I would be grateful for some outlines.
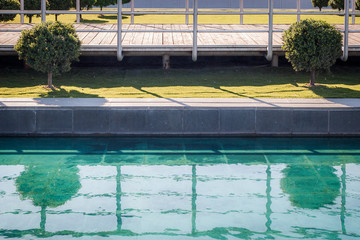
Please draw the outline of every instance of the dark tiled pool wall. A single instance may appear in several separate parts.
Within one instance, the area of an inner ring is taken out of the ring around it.
[[[242,109],[222,108],[157,108],[135,109],[99,108],[64,108],[48,109],[28,108],[24,109],[14,108],[0,109],[0,135],[90,135],[94,134],[109,135],[211,135],[219,136],[230,135],[268,135],[272,134],[287,135],[360,135],[360,109],[353,109],[280,109],[240,108]]]

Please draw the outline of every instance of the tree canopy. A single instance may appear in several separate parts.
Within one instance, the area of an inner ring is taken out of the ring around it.
[[[59,22],[52,22],[50,21],[39,24],[28,30],[23,30],[15,48],[19,55],[19,59],[25,60],[26,64],[38,71],[45,73],[48,73],[48,87],[53,89],[52,80],[53,73],[55,75],[71,70],[71,62],[78,59],[80,52],[80,41],[72,25],[68,24],[63,24]]]
[[[69,10],[72,6],[72,0],[48,0],[49,2],[49,9],[52,10]],[[55,18],[56,22],[58,19],[58,15],[60,14],[55,14]]]
[[[334,9],[338,9],[339,11],[344,9],[344,0],[330,0],[329,2],[329,6],[333,8]]]
[[[285,31],[282,38],[283,42],[282,49],[286,51],[285,56],[291,63],[295,71],[302,71],[311,72],[310,86],[314,86],[315,82],[315,72],[319,70],[328,70],[342,54],[342,36],[339,30],[338,30],[333,26],[324,21],[307,19],[291,25],[289,29]]]
[[[20,5],[17,1],[13,0],[0,0],[0,9],[3,10],[18,10],[20,9]],[[0,22],[5,22],[14,20],[14,19],[16,16],[16,14],[0,14]]]
[[[312,0],[312,4],[314,7],[318,7],[320,11],[321,11],[323,7],[327,7],[329,4],[329,0]]]

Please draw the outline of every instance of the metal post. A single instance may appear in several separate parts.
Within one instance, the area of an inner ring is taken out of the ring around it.
[[[269,10],[269,24],[268,41],[268,46],[266,58],[269,62],[270,61],[272,60],[273,50],[272,52],[273,38],[273,0],[268,0]]]
[[[193,61],[197,61],[197,41],[198,23],[198,0],[194,0],[193,13],[193,46],[192,57]]]
[[[41,0],[41,20],[42,22],[46,22],[46,0]]]
[[[131,24],[134,24],[134,12],[133,14],[134,10],[134,0],[131,0],[131,13],[132,11],[131,16]]]
[[[76,0],[76,11],[79,12],[80,12],[80,0]],[[76,15],[76,22],[79,23],[80,23],[80,19],[81,21],[80,16],[80,15],[78,12]]]
[[[355,24],[355,17],[356,19],[355,10],[355,0],[352,0],[352,5],[351,3],[352,11],[352,24]]]
[[[300,22],[300,18],[301,4],[301,0],[297,0],[297,22]]]
[[[23,11],[24,11],[24,0],[20,0],[20,10]],[[24,23],[24,14],[22,13],[20,14],[21,20],[20,19],[21,23]]]
[[[345,28],[344,35],[344,45],[343,56],[341,58],[342,61],[347,61],[348,57],[348,44],[349,38],[348,40],[349,34],[349,1],[351,0],[345,0],[344,6],[345,10],[345,13],[344,18],[345,16],[344,25],[344,30]]]
[[[240,14],[241,12],[240,19],[240,24],[243,24],[243,20],[244,6],[243,8],[244,4],[243,6],[243,0],[240,0]]]
[[[118,61],[122,61],[123,57],[122,50],[122,0],[118,0],[117,3],[117,8],[118,6],[117,13],[117,57]]]
[[[185,7],[186,13],[189,13],[189,0],[185,0]],[[185,19],[185,24],[189,24],[189,16],[190,15],[186,14]]]

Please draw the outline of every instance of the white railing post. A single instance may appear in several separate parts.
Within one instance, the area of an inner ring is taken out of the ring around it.
[[[185,24],[189,24],[189,17],[188,12],[189,14],[189,0],[185,0],[185,12],[187,13],[185,17]]]
[[[41,0],[41,20],[42,22],[46,22],[46,0]]]
[[[240,17],[240,24],[243,24],[243,17],[244,9],[243,0],[240,0],[240,14],[241,12]]]
[[[355,10],[355,0],[352,0],[352,5],[351,3],[352,11],[352,24],[355,24],[355,17],[356,19]]]
[[[118,61],[122,61],[123,57],[122,50],[122,0],[118,0],[117,3],[117,57]]]
[[[131,13],[132,11],[131,16],[131,24],[134,24],[134,8],[135,10],[134,4],[134,0],[131,0]]]
[[[76,11],[79,12],[80,12],[80,0],[76,0]],[[80,19],[81,21],[80,16],[80,15],[78,12],[76,15],[76,22],[79,23],[80,23]]]
[[[198,23],[198,0],[194,0],[193,5],[194,3],[193,10],[193,44],[192,59],[193,61],[197,61],[197,41]]]
[[[273,56],[273,52],[272,48],[273,42],[273,0],[268,0],[269,10],[269,23],[268,40],[268,45],[266,59],[269,61],[271,61]]]
[[[344,18],[345,16],[344,25],[344,43],[343,56],[341,58],[342,61],[347,61],[348,57],[348,49],[349,31],[349,1],[351,0],[345,0],[344,6],[345,12]]]
[[[300,18],[301,4],[301,0],[297,0],[297,22],[300,22]]]
[[[24,0],[20,0],[20,10],[23,11],[24,11]],[[25,14],[21,13],[20,18],[21,23],[24,23],[24,15]]]

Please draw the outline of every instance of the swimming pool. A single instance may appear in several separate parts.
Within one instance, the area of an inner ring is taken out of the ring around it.
[[[73,237],[79,239],[195,239],[262,239],[266,238],[285,239],[291,238],[330,239],[354,239],[360,237],[360,138],[355,138],[0,138],[0,238],[16,238],[33,239],[47,237],[51,239],[68,239]]]

